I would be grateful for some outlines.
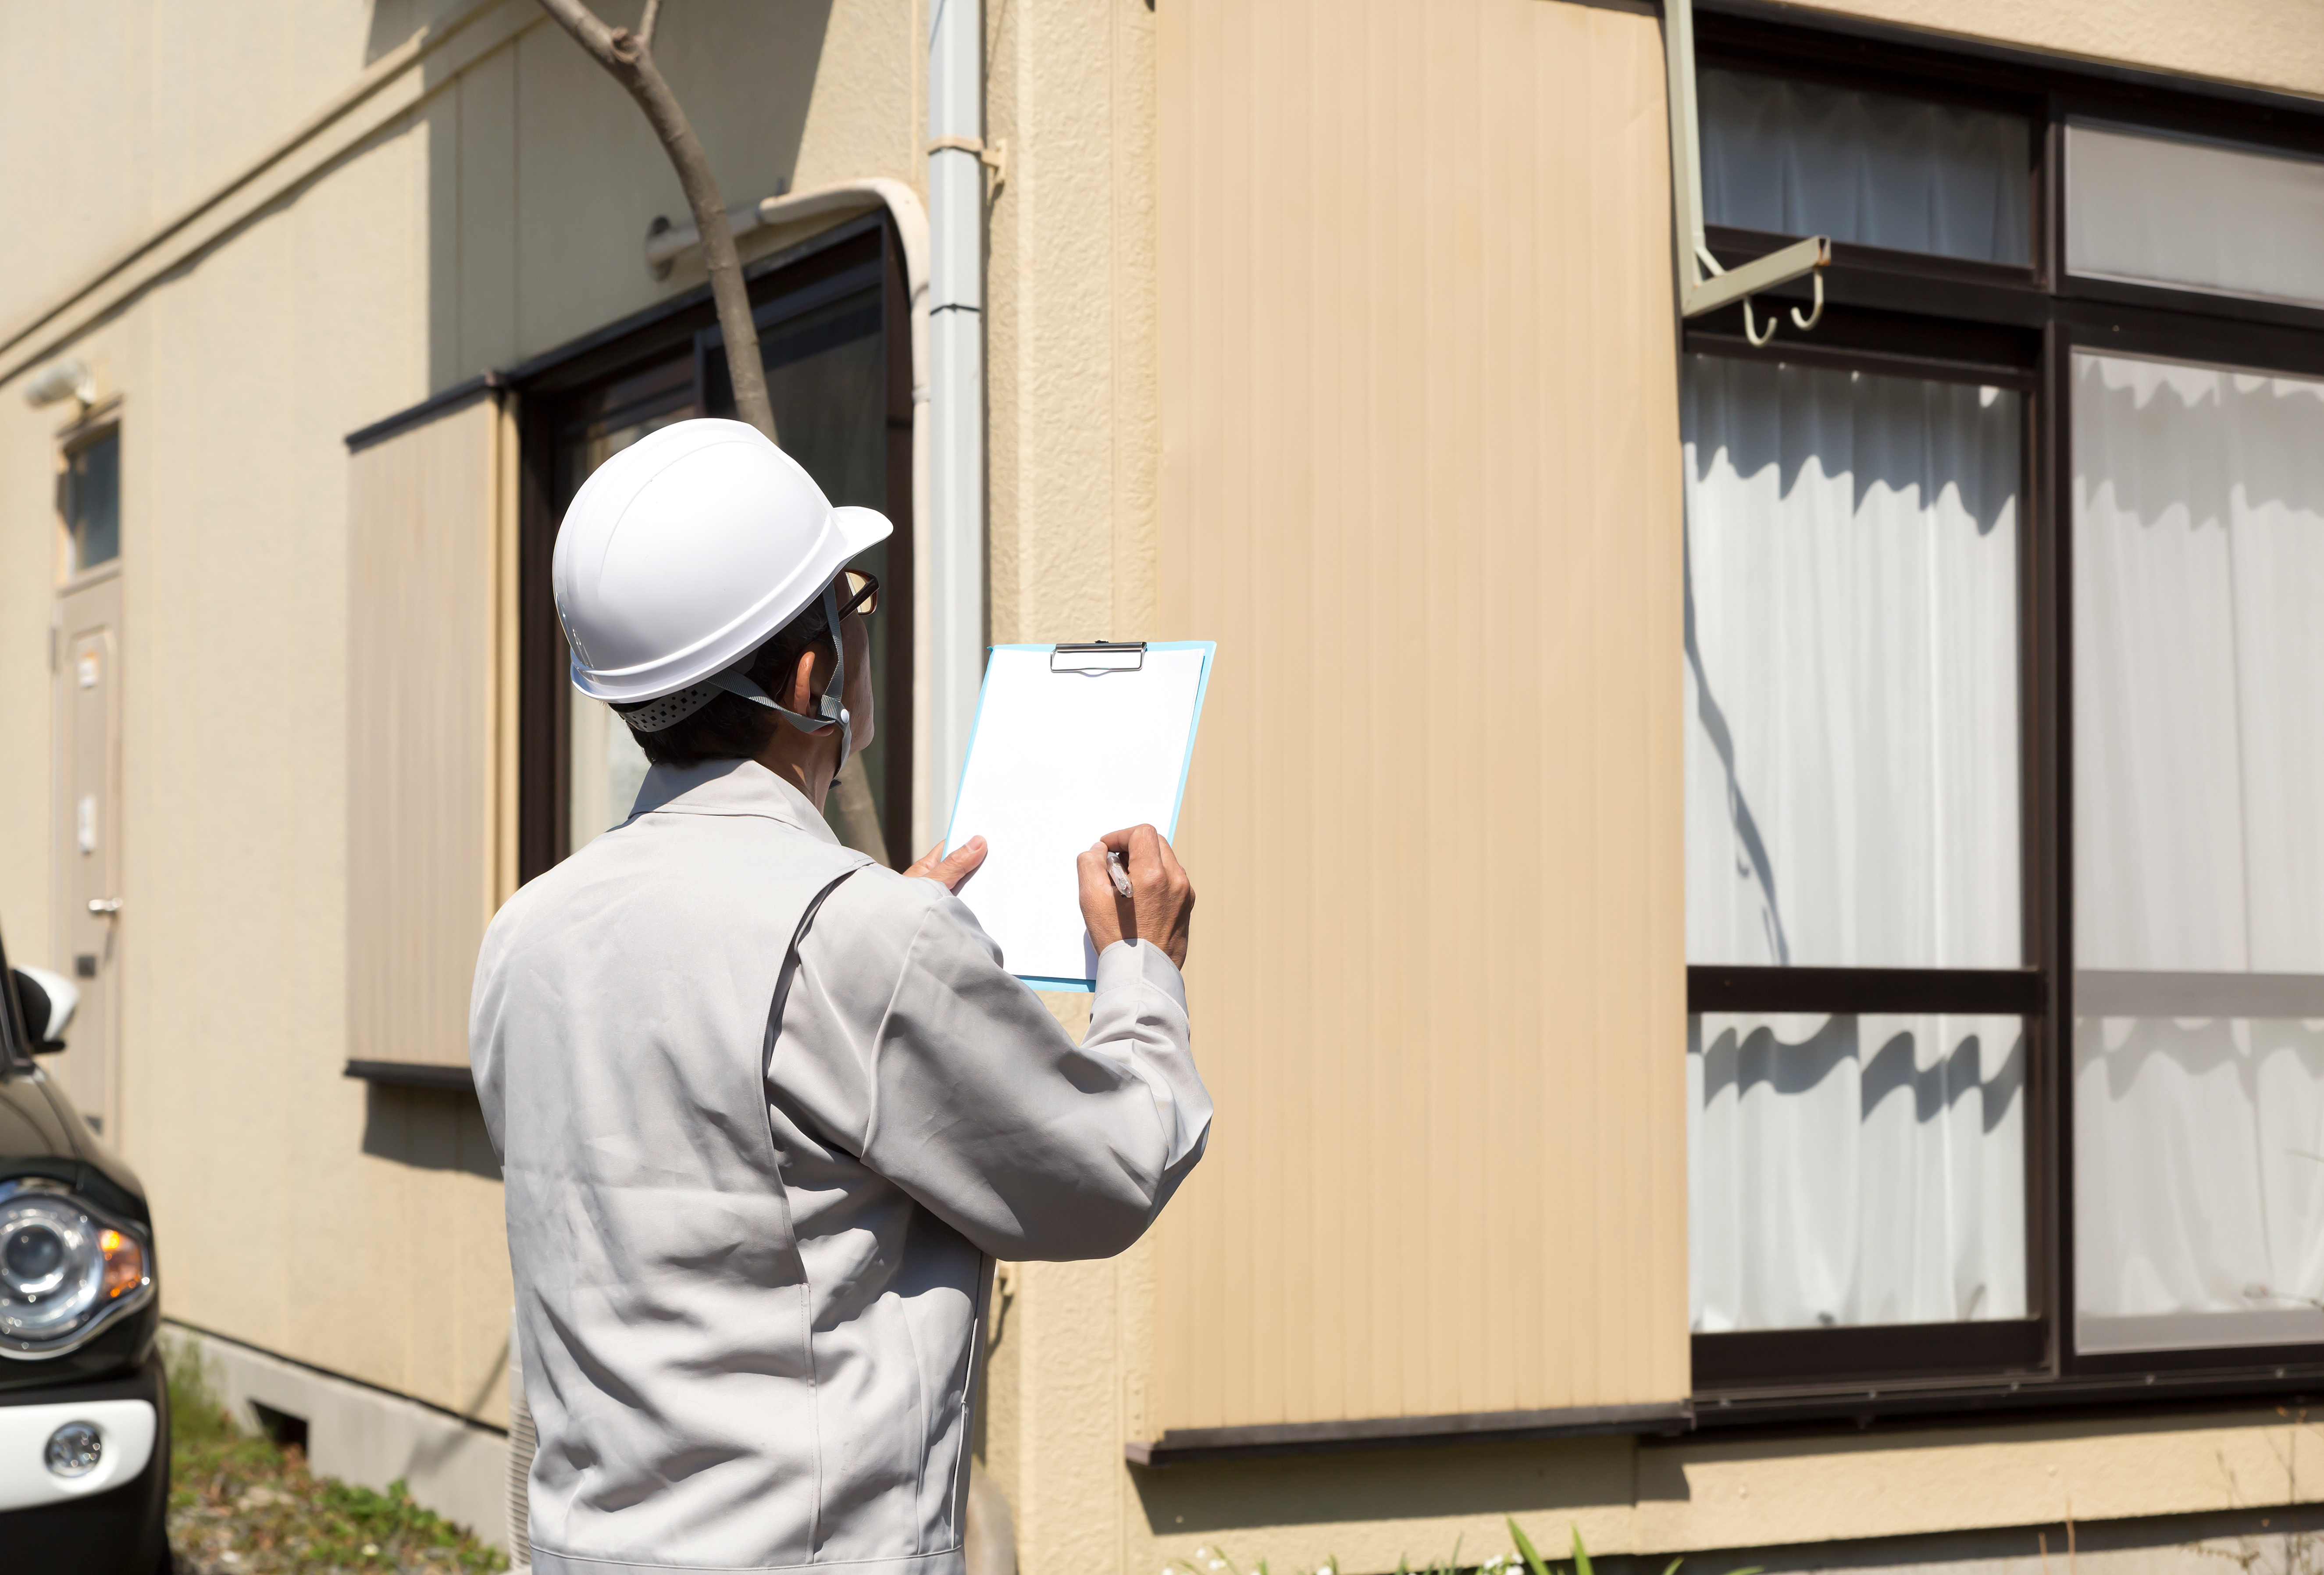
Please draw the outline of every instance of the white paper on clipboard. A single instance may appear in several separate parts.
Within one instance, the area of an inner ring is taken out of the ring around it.
[[[1215,644],[1199,641],[1095,647],[1013,645],[992,649],[946,843],[947,851],[979,834],[987,839],[988,857],[958,894],[1001,948],[1008,971],[1039,989],[1071,990],[1093,989],[1096,961],[1079,908],[1075,859],[1104,833],[1145,823],[1173,836]]]

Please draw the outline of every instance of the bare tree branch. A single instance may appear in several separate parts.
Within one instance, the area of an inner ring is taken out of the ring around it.
[[[703,147],[653,59],[650,42],[661,0],[648,0],[638,31],[608,27],[580,0],[539,0],[544,10],[620,83],[642,109],[671,162],[694,216],[724,343],[738,417],[773,438],[776,435],[755,329],[729,219]]]
[[[773,439],[777,437],[757,337],[727,213],[702,145],[652,58],[651,42],[662,0],[647,0],[637,29],[609,28],[580,0],[539,0],[544,10],[622,85],[643,110],[678,174],[696,222],[724,338],[738,416]],[[890,860],[862,765],[842,777],[834,806],[845,843],[888,863]]]

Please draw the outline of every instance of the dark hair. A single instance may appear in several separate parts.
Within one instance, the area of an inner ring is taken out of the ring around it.
[[[778,727],[788,725],[768,708],[724,691],[691,714],[660,732],[646,732],[632,728],[632,734],[650,763],[686,769],[709,760],[754,758],[765,749]],[[753,652],[745,674],[771,696],[785,701],[801,654],[827,642],[830,631],[821,594],[814,601]],[[617,714],[639,708],[616,706]]]

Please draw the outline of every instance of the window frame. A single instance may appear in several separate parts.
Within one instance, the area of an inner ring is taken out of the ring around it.
[[[121,533],[125,526],[120,452],[115,456],[115,550],[114,556],[87,568],[78,565],[72,514],[74,497],[73,461],[106,440],[124,443],[123,400],[116,394],[93,404],[56,433],[57,475],[54,508],[59,527],[55,579],[60,592],[92,584],[120,571],[127,548]]]
[[[2300,153],[2324,154],[2324,111],[2273,95],[2068,63],[1984,45],[1940,51],[1907,31],[1838,17],[1819,25],[1744,0],[1715,0],[1697,15],[1699,68],[1733,69],[1967,104],[2028,117],[2031,265],[2020,268],[1833,242],[1823,322],[1803,336],[1788,322],[1764,349],[1747,343],[1739,304],[1683,324],[1679,351],[2016,388],[2024,410],[2018,579],[2021,896],[2025,965],[2003,971],[1688,966],[1687,1011],[1935,1011],[2017,1014],[2025,1021],[2028,1318],[1970,1322],[1692,1334],[1694,1409],[1698,1426],[1951,1414],[2124,1403],[2150,1406],[2238,1396],[2283,1398],[2324,1390],[2324,1343],[2084,1356],[2073,1349],[2072,1090],[2071,389],[2073,353],[2098,349],[2324,377],[2324,309],[2073,275],[2064,269],[2064,129],[2070,119],[2217,138]],[[1710,226],[1710,247],[1730,270],[1799,238]],[[1763,292],[1767,307],[1809,301],[1805,280]]]
[[[569,653],[555,610],[550,568],[559,520],[556,508],[556,433],[565,412],[593,391],[659,364],[690,357],[696,405],[706,400],[710,357],[724,344],[706,284],[544,355],[504,374],[520,397],[519,603],[519,880],[529,880],[562,861],[569,848],[571,721]],[[897,614],[881,620],[891,692],[880,716],[886,805],[881,824],[891,852],[908,847],[913,759],[913,486],[910,306],[900,240],[889,216],[876,212],[848,221],[744,266],[756,325],[761,330],[876,281],[881,291],[882,346],[886,363],[885,512],[894,526],[882,586]]]

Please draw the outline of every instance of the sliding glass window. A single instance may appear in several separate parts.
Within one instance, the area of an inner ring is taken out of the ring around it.
[[[1691,963],[1835,968],[2010,968],[2022,962],[2017,611],[2022,411],[2018,394],[2000,388],[1699,355],[1685,361],[1682,411],[1687,472],[1686,607],[1687,934]],[[1700,1332],[2022,1318],[2026,1312],[2024,1024],[2008,1015],[1876,1012],[1701,1013],[1690,1019],[1689,1055],[1692,1327]]]
[[[2092,1353],[2324,1340],[2324,381],[2079,351],[2071,356],[2074,562],[2076,1346]]]
[[[910,363],[899,261],[885,226],[869,219],[846,226],[779,265],[755,265],[751,293],[779,443],[811,474],[833,502],[880,508],[897,524],[896,535],[854,565],[881,580],[883,609],[873,622],[871,652],[876,735],[825,806],[843,842],[893,861],[908,843],[911,761]],[[685,300],[596,336],[526,379],[528,505],[524,573],[527,596],[525,868],[529,876],[626,819],[648,765],[633,737],[607,706],[573,692],[565,677],[567,654],[548,603],[547,571],[558,521],[588,474],[613,455],[665,425],[700,416],[733,416],[733,401],[724,345],[708,300]]]
[[[1699,87],[1708,244],[1730,270],[1812,233],[1832,238],[1823,317],[1806,332],[1780,306],[1808,304],[1807,281],[1762,294],[1775,339],[1754,345],[1736,307],[1684,324],[1679,387],[1686,505],[1683,570],[1690,1311],[1701,1423],[2303,1392],[2324,1381],[2324,113],[2290,102],[2262,106],[1705,14]]]

